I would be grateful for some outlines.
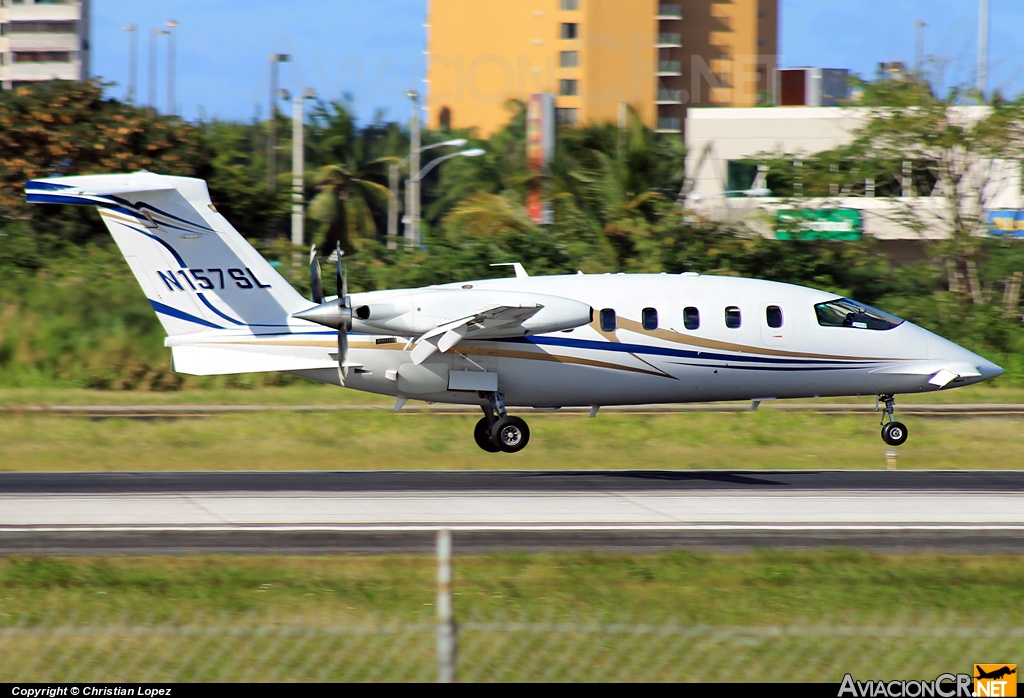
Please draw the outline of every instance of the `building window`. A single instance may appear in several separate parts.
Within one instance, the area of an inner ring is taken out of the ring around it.
[[[20,51],[12,53],[12,63],[66,63],[71,62],[72,58],[71,52],[65,51]]]
[[[578,94],[578,81],[574,79],[562,79],[560,82],[560,95],[567,96],[574,96]]]
[[[579,9],[579,0],[561,0],[561,9],[564,11],[575,11]]]
[[[561,23],[561,39],[574,39],[578,38],[578,23]]]
[[[739,308],[734,306],[728,306],[725,311],[725,316],[726,326],[731,329],[736,329],[741,327],[741,313]]]
[[[615,331],[617,325],[616,320],[616,312],[612,309],[603,309],[600,313],[600,326],[602,331],[607,332],[611,332]]]
[[[683,314],[684,318],[684,325],[687,330],[697,330],[700,326],[700,317],[699,310],[695,307],[686,307]]]
[[[560,54],[560,67],[567,68],[574,67],[578,67],[579,64],[578,59],[578,51],[562,51]]]
[[[563,125],[574,125],[578,124],[578,109],[574,108],[556,108],[555,115],[556,124]]]
[[[10,23],[9,33],[56,33],[77,34],[77,23],[73,21],[18,21]]]
[[[783,313],[781,308],[777,306],[768,306],[766,310],[766,320],[769,327],[777,329],[783,327]]]
[[[642,325],[645,330],[656,330],[658,327],[658,314],[656,309],[652,308],[644,308],[642,311]]]

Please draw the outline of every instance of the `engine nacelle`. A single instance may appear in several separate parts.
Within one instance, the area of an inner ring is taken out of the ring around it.
[[[418,289],[397,291],[382,291],[352,294],[353,331],[370,334],[391,334],[408,337],[418,337],[442,325],[479,314],[498,307],[511,307],[536,310],[528,318],[510,325],[470,328],[469,336],[477,339],[520,336],[558,331],[589,324],[592,318],[592,309],[588,304],[558,296],[521,292],[468,289]]]

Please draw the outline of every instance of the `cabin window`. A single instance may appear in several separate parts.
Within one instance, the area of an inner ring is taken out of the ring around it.
[[[685,307],[683,313],[684,325],[687,330],[697,330],[700,326],[700,317],[699,310],[695,307]]]
[[[903,323],[903,320],[887,313],[846,298],[841,298],[815,305],[815,312],[819,325],[826,327],[842,327],[877,330],[889,330]]]
[[[642,325],[644,330],[656,330],[658,327],[658,314],[656,309],[652,308],[644,308],[642,312]]]
[[[617,323],[616,322],[616,312],[612,309],[603,309],[600,313],[600,326],[602,331],[607,332],[612,332],[616,330]]]
[[[730,306],[725,309],[725,321],[727,327],[733,329],[740,328],[741,324],[741,313],[739,308],[735,306]]]
[[[770,328],[781,328],[783,325],[783,313],[781,307],[772,305],[774,306],[768,306],[766,310],[766,317],[767,323]]]

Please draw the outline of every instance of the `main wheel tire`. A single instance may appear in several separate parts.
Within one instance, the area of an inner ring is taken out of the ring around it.
[[[899,422],[892,422],[885,425],[882,430],[882,438],[885,443],[892,446],[899,446],[906,442],[909,434],[906,426]]]
[[[496,421],[491,430],[491,437],[493,442],[502,451],[508,453],[514,453],[522,450],[528,444],[530,436],[529,428],[523,419],[512,416],[507,416]]]
[[[483,450],[490,453],[496,453],[501,451],[491,438],[491,431],[486,417],[482,417],[476,424],[474,430],[474,438],[478,446]]]

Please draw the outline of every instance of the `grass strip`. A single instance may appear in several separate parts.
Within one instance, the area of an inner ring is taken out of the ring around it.
[[[872,415],[843,416],[762,411],[724,414],[603,414],[594,420],[580,414],[526,413],[532,433],[530,447],[518,454],[486,454],[476,446],[471,436],[476,414],[415,414],[360,410],[321,414],[274,412],[166,420],[91,419],[22,414],[0,416],[0,471],[302,470],[469,469],[885,469],[887,448],[880,438],[878,420]],[[1020,469],[1024,418],[907,418],[911,438],[898,452],[898,469]]]
[[[509,553],[455,557],[454,608],[460,626],[459,675],[468,680],[566,680],[839,681],[847,670],[862,678],[933,678],[942,671],[969,671],[973,661],[1013,661],[1024,648],[1024,637],[1011,610],[1024,603],[1024,556],[885,555],[846,550],[788,552],[766,550],[742,555],[685,552],[639,555],[576,552],[541,554]],[[0,676],[5,680],[432,680],[435,560],[427,556],[261,557],[9,558],[0,560]]]

